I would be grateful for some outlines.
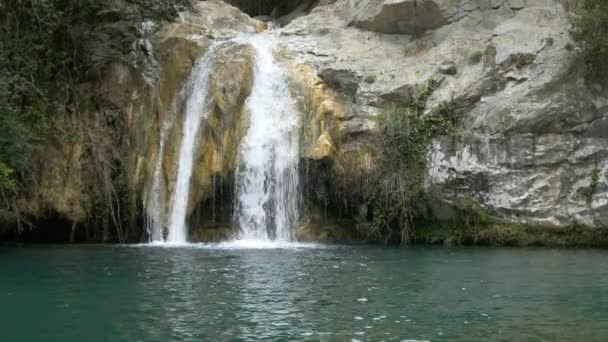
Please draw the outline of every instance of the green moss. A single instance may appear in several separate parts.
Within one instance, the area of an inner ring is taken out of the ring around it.
[[[608,227],[592,228],[580,225],[572,225],[564,227],[550,227],[530,225],[499,223],[470,227],[466,227],[457,222],[447,222],[443,223],[433,223],[418,226],[413,242],[423,244],[464,245],[505,246],[518,247],[533,246],[568,247],[608,247]]]
[[[13,176],[14,171],[8,166],[2,162],[0,162],[0,189],[2,189],[8,191],[14,191],[16,186],[15,183]]]
[[[488,209],[482,206],[479,201],[469,196],[462,196],[455,198],[452,202],[452,209],[456,212],[455,221],[465,227],[476,229],[476,228],[491,225],[498,221],[493,216]]]
[[[604,226],[596,227],[591,227],[574,222],[570,225],[562,227],[520,224],[505,222],[496,218],[477,200],[468,196],[462,196],[452,201],[452,207],[455,212],[454,218],[448,221],[440,222],[423,222],[418,225],[413,242],[423,244],[464,245],[509,246],[515,247],[532,246],[573,247],[608,247],[608,227]]]

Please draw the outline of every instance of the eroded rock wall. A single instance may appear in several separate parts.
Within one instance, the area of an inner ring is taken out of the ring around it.
[[[337,166],[341,155],[355,152],[362,156],[357,165],[365,165],[369,159],[365,154],[368,137],[377,133],[377,115],[389,107],[407,105],[415,88],[433,78],[441,82],[426,106],[430,112],[444,102],[454,106],[459,124],[454,136],[436,138],[429,148],[428,161],[427,188],[434,198],[435,215],[448,220],[453,214],[448,205],[460,197],[472,197],[494,214],[507,222],[559,226],[581,223],[596,226],[608,224],[608,125],[607,92],[598,85],[590,85],[584,78],[569,35],[568,2],[547,0],[537,1],[450,1],[344,0],[325,6],[319,6],[307,16],[295,20],[282,30],[285,44],[293,54],[294,63],[303,64],[316,72],[326,86],[336,92],[343,110],[336,116],[330,116],[341,129],[328,132],[319,131],[309,141],[330,142],[335,149],[328,157]],[[344,175],[335,175],[337,183]]]
[[[60,235],[55,241],[70,241],[71,226],[76,241],[143,241],[145,237],[142,221],[159,152],[161,129],[168,122],[176,122],[168,127],[169,142],[163,156],[165,160],[162,176],[168,186],[162,190],[165,208],[171,195],[176,153],[179,149],[182,115],[182,90],[194,64],[216,40],[223,40],[245,33],[254,33],[264,29],[266,24],[251,18],[236,8],[222,1],[197,1],[194,11],[180,14],[172,23],[144,22],[121,3],[109,13],[99,14],[109,22],[98,25],[106,33],[109,41],[91,42],[97,55],[113,57],[101,61],[90,83],[81,84],[78,95],[81,99],[79,107],[73,109],[72,115],[62,116],[52,123],[54,132],[47,146],[33,156],[32,190],[18,198],[15,205],[21,215],[37,226],[32,229],[24,223],[21,229],[35,240],[37,232],[45,236]],[[209,197],[215,178],[229,181],[239,140],[244,130],[245,114],[241,108],[252,84],[252,54],[250,48],[233,46],[221,52],[211,79],[212,107],[203,132],[201,148],[197,152],[192,201],[189,206],[191,212]],[[117,37],[133,43],[128,49],[112,40]]]
[[[439,84],[427,102],[428,113],[449,102],[459,123],[453,135],[435,137],[429,147],[425,184],[435,218],[450,220],[455,214],[451,204],[462,198],[471,198],[504,222],[564,227],[578,222],[594,227],[608,224],[608,98],[606,88],[588,83],[576,58],[576,51],[569,34],[568,10],[575,1],[539,0],[339,0],[311,2],[306,9],[287,19],[278,33],[282,47],[276,54],[289,70],[291,87],[303,117],[301,148],[305,196],[315,197],[315,206],[307,208],[299,235],[303,239],[351,239],[353,227],[369,220],[368,207],[352,207],[349,196],[362,192],[365,177],[374,177],[374,139],[383,133],[377,118],[386,109],[409,105],[416,88],[434,78]],[[44,152],[54,161],[40,164],[41,192],[21,199],[26,212],[41,215],[50,208],[76,222],[88,221],[95,210],[89,187],[92,179],[114,171],[110,167],[92,170],[82,167],[96,157],[102,166],[104,160],[119,159],[128,171],[128,186],[135,194],[135,207],[146,203],[159,151],[160,128],[168,121],[167,145],[163,155],[164,210],[167,215],[179,148],[183,111],[181,91],[195,62],[215,41],[264,30],[266,25],[220,0],[197,1],[197,12],[183,13],[177,22],[147,29],[134,47],[133,61],[106,65],[102,85],[105,107],[83,112],[91,119],[58,123],[58,127],[75,127],[76,134],[67,131]],[[210,99],[213,105],[201,133],[196,155],[189,211],[193,240],[225,238],[231,227],[233,173],[239,142],[246,129],[247,115],[243,108],[253,80],[253,53],[248,45],[235,43],[221,51],[211,76]],[[339,227],[341,219],[348,219],[350,233]]]

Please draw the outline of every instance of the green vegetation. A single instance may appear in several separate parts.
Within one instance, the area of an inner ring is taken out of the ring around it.
[[[592,209],[593,198],[597,191],[599,183],[600,171],[597,159],[594,162],[594,167],[591,173],[590,181],[590,185],[588,193],[586,195],[586,203],[589,208]]]
[[[28,187],[39,186],[35,154],[54,141],[65,141],[73,146],[81,141],[78,128],[93,119],[83,117],[88,110],[101,108],[99,91],[86,85],[98,80],[104,67],[114,61],[125,61],[133,44],[139,37],[139,22],[148,19],[162,21],[174,19],[179,11],[191,5],[191,0],[0,0],[0,133],[0,188],[2,205],[20,219],[14,200],[21,194],[32,191]],[[89,180],[104,191],[103,201],[113,200],[116,196],[114,186],[106,186],[120,177],[118,168],[112,158],[96,158],[95,149],[104,150],[105,146],[85,146],[86,153],[93,155],[91,165],[93,176]],[[95,118],[106,125],[116,124],[116,118]],[[116,147],[118,142],[105,139],[106,145]],[[107,155],[119,155],[115,150]],[[97,175],[100,182],[94,180]]]
[[[82,73],[86,63],[82,43],[84,31],[81,26],[98,10],[93,1],[35,1],[1,0],[0,5],[0,85],[0,132],[0,165],[2,176],[0,180],[0,189],[6,203],[20,188],[19,183],[29,169],[32,152],[43,145],[49,137],[49,122],[53,117],[69,110],[69,104],[74,101],[74,84]]]
[[[581,51],[581,56],[584,62],[588,76],[593,80],[605,83],[608,78],[608,0],[582,0],[576,9],[573,18],[573,27],[572,34]]]
[[[20,173],[27,165],[31,152],[46,141],[50,118],[58,114],[74,111],[77,98],[76,85],[91,76],[92,67],[101,62],[92,55],[91,44],[99,43],[99,26],[103,21],[102,12],[109,9],[110,2],[94,0],[42,0],[36,1],[14,0],[0,0],[0,131],[12,133],[0,136],[0,161],[4,167]],[[125,10],[130,9],[143,17],[164,20],[172,19],[179,10],[188,5],[189,1],[170,1],[126,0]],[[0,184],[4,188],[11,182]],[[128,47],[130,42],[124,42]]]
[[[394,239],[393,228],[398,228],[398,239],[403,243],[410,242],[413,225],[415,200],[425,198],[424,179],[428,147],[433,137],[451,134],[455,128],[455,118],[450,103],[443,103],[434,110],[426,112],[428,99],[439,85],[439,81],[431,77],[426,85],[419,87],[413,91],[413,96],[408,106],[390,109],[380,116],[380,125],[383,129],[383,133],[378,135],[377,147],[379,155],[374,176],[370,181],[366,195],[367,200],[373,208],[372,228],[371,233],[377,236],[383,236],[385,240]]]
[[[551,227],[535,225],[511,224],[494,222],[475,226],[466,227],[458,223],[436,223],[425,225],[423,229],[417,229],[414,242],[424,244],[461,245],[496,246],[505,246],[518,247],[533,246],[568,247],[608,247],[608,231],[607,227],[590,228],[584,225],[578,224],[562,227]]]
[[[452,200],[452,206],[456,213],[456,218],[453,223],[461,226],[467,229],[477,229],[478,227],[487,226],[498,222],[490,213],[487,209],[482,206],[477,200],[469,196],[461,196]]]
[[[0,185],[1,187],[10,191],[14,190],[15,186],[15,184],[13,176],[13,170],[10,168],[5,164],[1,162],[0,163]]]

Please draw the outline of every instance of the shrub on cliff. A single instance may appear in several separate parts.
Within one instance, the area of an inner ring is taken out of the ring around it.
[[[11,198],[35,181],[25,181],[32,168],[31,153],[41,148],[59,133],[50,129],[52,120],[62,115],[77,117],[79,101],[87,101],[96,94],[79,94],[78,85],[95,77],[95,71],[114,58],[123,58],[136,38],[136,33],[125,35],[115,27],[125,24],[136,28],[140,21],[146,19],[161,21],[174,19],[179,11],[191,5],[192,0],[0,0],[0,195],[0,204],[14,210]],[[115,30],[104,30],[105,25],[109,26]],[[130,28],[123,31],[137,31]]]
[[[573,27],[572,34],[574,39],[577,43],[581,50],[583,60],[584,60],[588,75],[594,80],[607,84],[608,82],[608,0],[582,0],[576,8],[573,18]]]
[[[456,120],[452,106],[446,102],[442,103],[430,112],[426,112],[428,98],[439,85],[439,81],[431,77],[426,84],[415,89],[414,93],[409,105],[385,111],[380,117],[380,126],[383,130],[376,143],[379,152],[376,169],[376,175],[372,180],[366,195],[373,208],[372,230],[374,234],[384,236],[385,240],[394,239],[393,227],[397,229],[401,243],[408,243],[412,232],[414,215],[415,201],[425,196],[424,181],[426,166],[428,147],[432,139],[438,136],[451,134],[455,128]]]

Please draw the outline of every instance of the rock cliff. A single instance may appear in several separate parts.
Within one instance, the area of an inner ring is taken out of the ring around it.
[[[316,8],[308,15],[298,18],[282,29],[281,33],[295,63],[308,66],[341,100],[339,114],[331,116],[340,129],[317,134],[316,142],[337,165],[346,153],[360,153],[368,135],[378,134],[375,119],[388,105],[407,105],[415,88],[433,78],[441,81],[426,105],[429,111],[443,103],[449,103],[453,107],[459,122],[457,131],[449,136],[437,136],[429,146],[426,185],[433,198],[434,216],[446,220],[454,215],[449,204],[461,197],[473,198],[494,215],[508,222],[562,227],[577,222],[592,226],[605,225],[608,221],[608,115],[605,89],[586,82],[577,61],[570,36],[567,3],[556,1],[511,1],[406,0],[368,1],[344,0]],[[366,155],[359,164],[365,165]]]
[[[79,127],[79,138],[92,141],[50,146],[47,151],[54,161],[41,167],[42,189],[54,189],[64,183],[63,192],[43,196],[46,204],[23,197],[25,212],[39,215],[43,206],[76,223],[85,223],[94,211],[92,196],[85,196],[89,176],[82,165],[85,152],[96,158],[119,158],[126,167],[133,211],[145,215],[156,163],[161,157],[163,181],[161,215],[166,215],[173,186],[183,113],[183,86],[196,60],[214,43],[245,33],[254,34],[266,29],[266,21],[278,17],[281,48],[275,52],[289,72],[290,85],[303,119],[301,155],[305,215],[298,235],[303,239],[342,240],[357,237],[373,217],[360,199],[365,180],[377,176],[374,143],[384,132],[379,118],[390,109],[410,106],[420,89],[431,81],[436,84],[423,109],[426,116],[447,105],[455,118],[456,128],[448,134],[434,136],[427,147],[424,187],[428,196],[415,210],[428,220],[453,220],[458,214],[458,203],[465,198],[503,223],[551,228],[583,224],[589,227],[608,226],[608,91],[584,79],[569,32],[569,1],[545,0],[357,0],[267,2],[252,6],[249,2],[229,1],[243,10],[218,0],[197,1],[194,12],[182,13],[176,22],[168,24],[144,23],[130,62],[107,65],[102,83],[108,105],[123,124],[119,134],[104,126],[108,141],[98,144],[99,148],[123,141],[120,151],[86,151],[96,146],[89,132],[100,127]],[[235,43],[220,53],[211,77],[209,97],[212,106],[199,138],[188,211],[194,240],[218,239],[230,233],[235,164],[239,143],[248,125],[244,104],[253,83],[253,53],[248,45]],[[166,149],[158,151],[161,132],[168,121]],[[136,228],[121,240],[138,240],[143,235]],[[90,112],[92,117],[104,114],[98,110]],[[111,168],[95,172],[112,173]]]

